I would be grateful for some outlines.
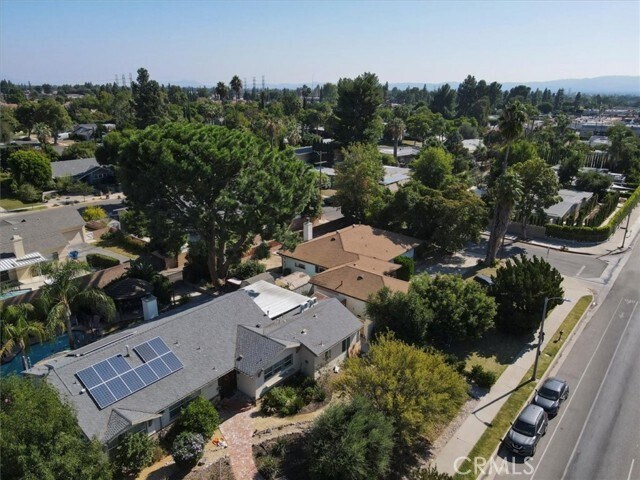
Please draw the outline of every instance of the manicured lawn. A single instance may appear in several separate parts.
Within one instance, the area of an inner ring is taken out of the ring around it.
[[[470,459],[481,457],[488,460],[500,443],[508,430],[512,422],[528,400],[537,383],[530,381],[533,371],[533,365],[523,377],[519,386],[502,407],[491,424],[487,428],[482,436],[467,456]],[[548,343],[540,356],[538,373],[537,378],[542,378],[560,349],[592,301],[593,297],[589,295],[581,298],[567,316],[559,328],[564,330],[566,334],[560,341]],[[467,475],[457,474],[454,478],[458,480],[466,479],[471,480],[478,476],[473,473],[472,460],[467,460],[459,467],[459,471],[468,471]]]
[[[34,206],[42,206],[42,204],[38,203],[26,204],[21,201],[17,199],[3,198],[5,199],[0,199],[0,207],[6,210],[12,210],[31,207]]]
[[[453,354],[466,361],[466,368],[470,371],[472,366],[477,364],[482,366],[486,370],[494,372],[499,376],[514,360],[531,339],[531,336],[518,336],[508,335],[493,328],[484,335],[482,339],[466,342],[446,350]]]

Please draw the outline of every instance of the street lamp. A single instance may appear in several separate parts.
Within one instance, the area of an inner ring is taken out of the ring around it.
[[[531,380],[534,381],[536,380],[537,371],[539,358],[541,353],[541,348],[542,342],[544,338],[544,323],[546,315],[548,302],[550,300],[560,300],[564,303],[565,302],[570,302],[570,300],[562,297],[545,297],[541,323],[538,338],[537,350],[535,359],[534,364],[533,374]]]

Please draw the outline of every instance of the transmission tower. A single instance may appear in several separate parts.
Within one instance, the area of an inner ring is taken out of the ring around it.
[[[266,76],[262,75],[262,89],[264,92],[265,88],[265,77]]]
[[[118,74],[115,74],[115,85],[118,86],[119,78],[118,79]]]
[[[124,88],[126,85],[125,80],[125,76],[123,73],[121,76],[122,84],[120,85]]]
[[[132,75],[133,74],[129,73],[129,86],[131,87],[133,82],[132,81]]]

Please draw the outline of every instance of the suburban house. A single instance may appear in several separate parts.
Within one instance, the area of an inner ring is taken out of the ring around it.
[[[83,141],[87,141],[95,138],[96,133],[97,129],[97,124],[80,124],[75,126],[70,135],[72,138],[76,138]]]
[[[397,147],[397,159],[398,165],[405,167],[412,163],[417,156],[420,150],[418,147],[402,145]],[[378,151],[383,154],[393,155],[394,151],[393,147],[379,146]]]
[[[155,434],[172,423],[186,404],[198,396],[213,400],[230,395],[237,390],[255,399],[297,371],[315,377],[358,351],[361,323],[335,299],[328,299],[317,303],[301,305],[272,320],[254,300],[260,297],[244,290],[239,290],[191,308],[185,307],[68,353],[47,359],[25,372],[25,375],[46,379],[74,408],[81,428],[87,438],[96,438],[110,449],[116,446],[124,434],[139,431]]]
[[[84,242],[84,221],[76,209],[72,208],[58,208],[49,210],[15,214],[4,218],[0,221],[0,281],[18,284],[27,284],[34,281],[30,268],[34,264],[52,259],[65,258],[74,245]]]
[[[559,202],[544,210],[549,222],[556,224],[564,224],[565,221],[570,218],[575,218],[578,214],[581,207],[583,205],[592,198],[594,194],[590,192],[577,191],[564,189],[560,189],[557,194],[562,198]]]
[[[384,165],[384,177],[379,183],[388,188],[393,192],[397,191],[400,186],[406,183],[410,180],[412,173],[411,169],[408,168],[389,166]],[[326,175],[329,179],[329,187],[330,189],[334,188],[334,183],[336,175],[336,171],[334,168],[326,167],[315,167],[316,171]]]
[[[283,272],[303,272],[312,277],[328,269],[354,262],[366,263],[369,269],[373,268],[382,271],[386,268],[394,268],[392,262],[397,256],[405,256],[413,258],[415,250],[422,242],[414,238],[360,224],[350,226],[308,241],[299,244],[294,251],[281,251]]]
[[[312,277],[310,282],[314,287],[314,293],[318,292],[329,297],[337,298],[351,312],[359,318],[365,318],[367,301],[369,297],[385,287],[394,292],[399,291],[407,293],[409,288],[409,282],[389,276],[384,273],[370,270],[356,262],[354,263],[332,268]],[[394,266],[400,268],[399,264]]]
[[[102,183],[109,183],[115,181],[115,175],[112,166],[106,165],[100,165],[95,158],[87,158],[83,159],[78,159],[52,162],[53,180],[63,177],[71,177],[75,180],[82,181],[91,185]]]

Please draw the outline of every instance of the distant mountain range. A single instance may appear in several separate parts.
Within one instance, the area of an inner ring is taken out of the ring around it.
[[[538,88],[542,90],[548,88],[554,92],[563,87],[566,93],[579,92],[593,94],[599,93],[604,94],[631,94],[640,95],[640,76],[602,76],[593,78],[573,79],[565,79],[545,81],[519,82],[502,82],[503,90],[507,90],[519,85],[527,85],[534,90]],[[409,87],[422,88],[425,84],[428,90],[434,90],[447,83],[453,88],[457,88],[460,83],[456,81],[435,83],[419,83],[415,82],[399,83],[390,83],[389,88],[397,88],[403,90]],[[294,89],[302,86],[302,83],[279,83],[277,84],[267,84],[267,87],[281,89]],[[179,81],[171,83],[182,87],[195,86],[203,86],[202,82],[192,81]],[[316,82],[320,84],[325,82]],[[205,85],[209,87],[214,85]]]

